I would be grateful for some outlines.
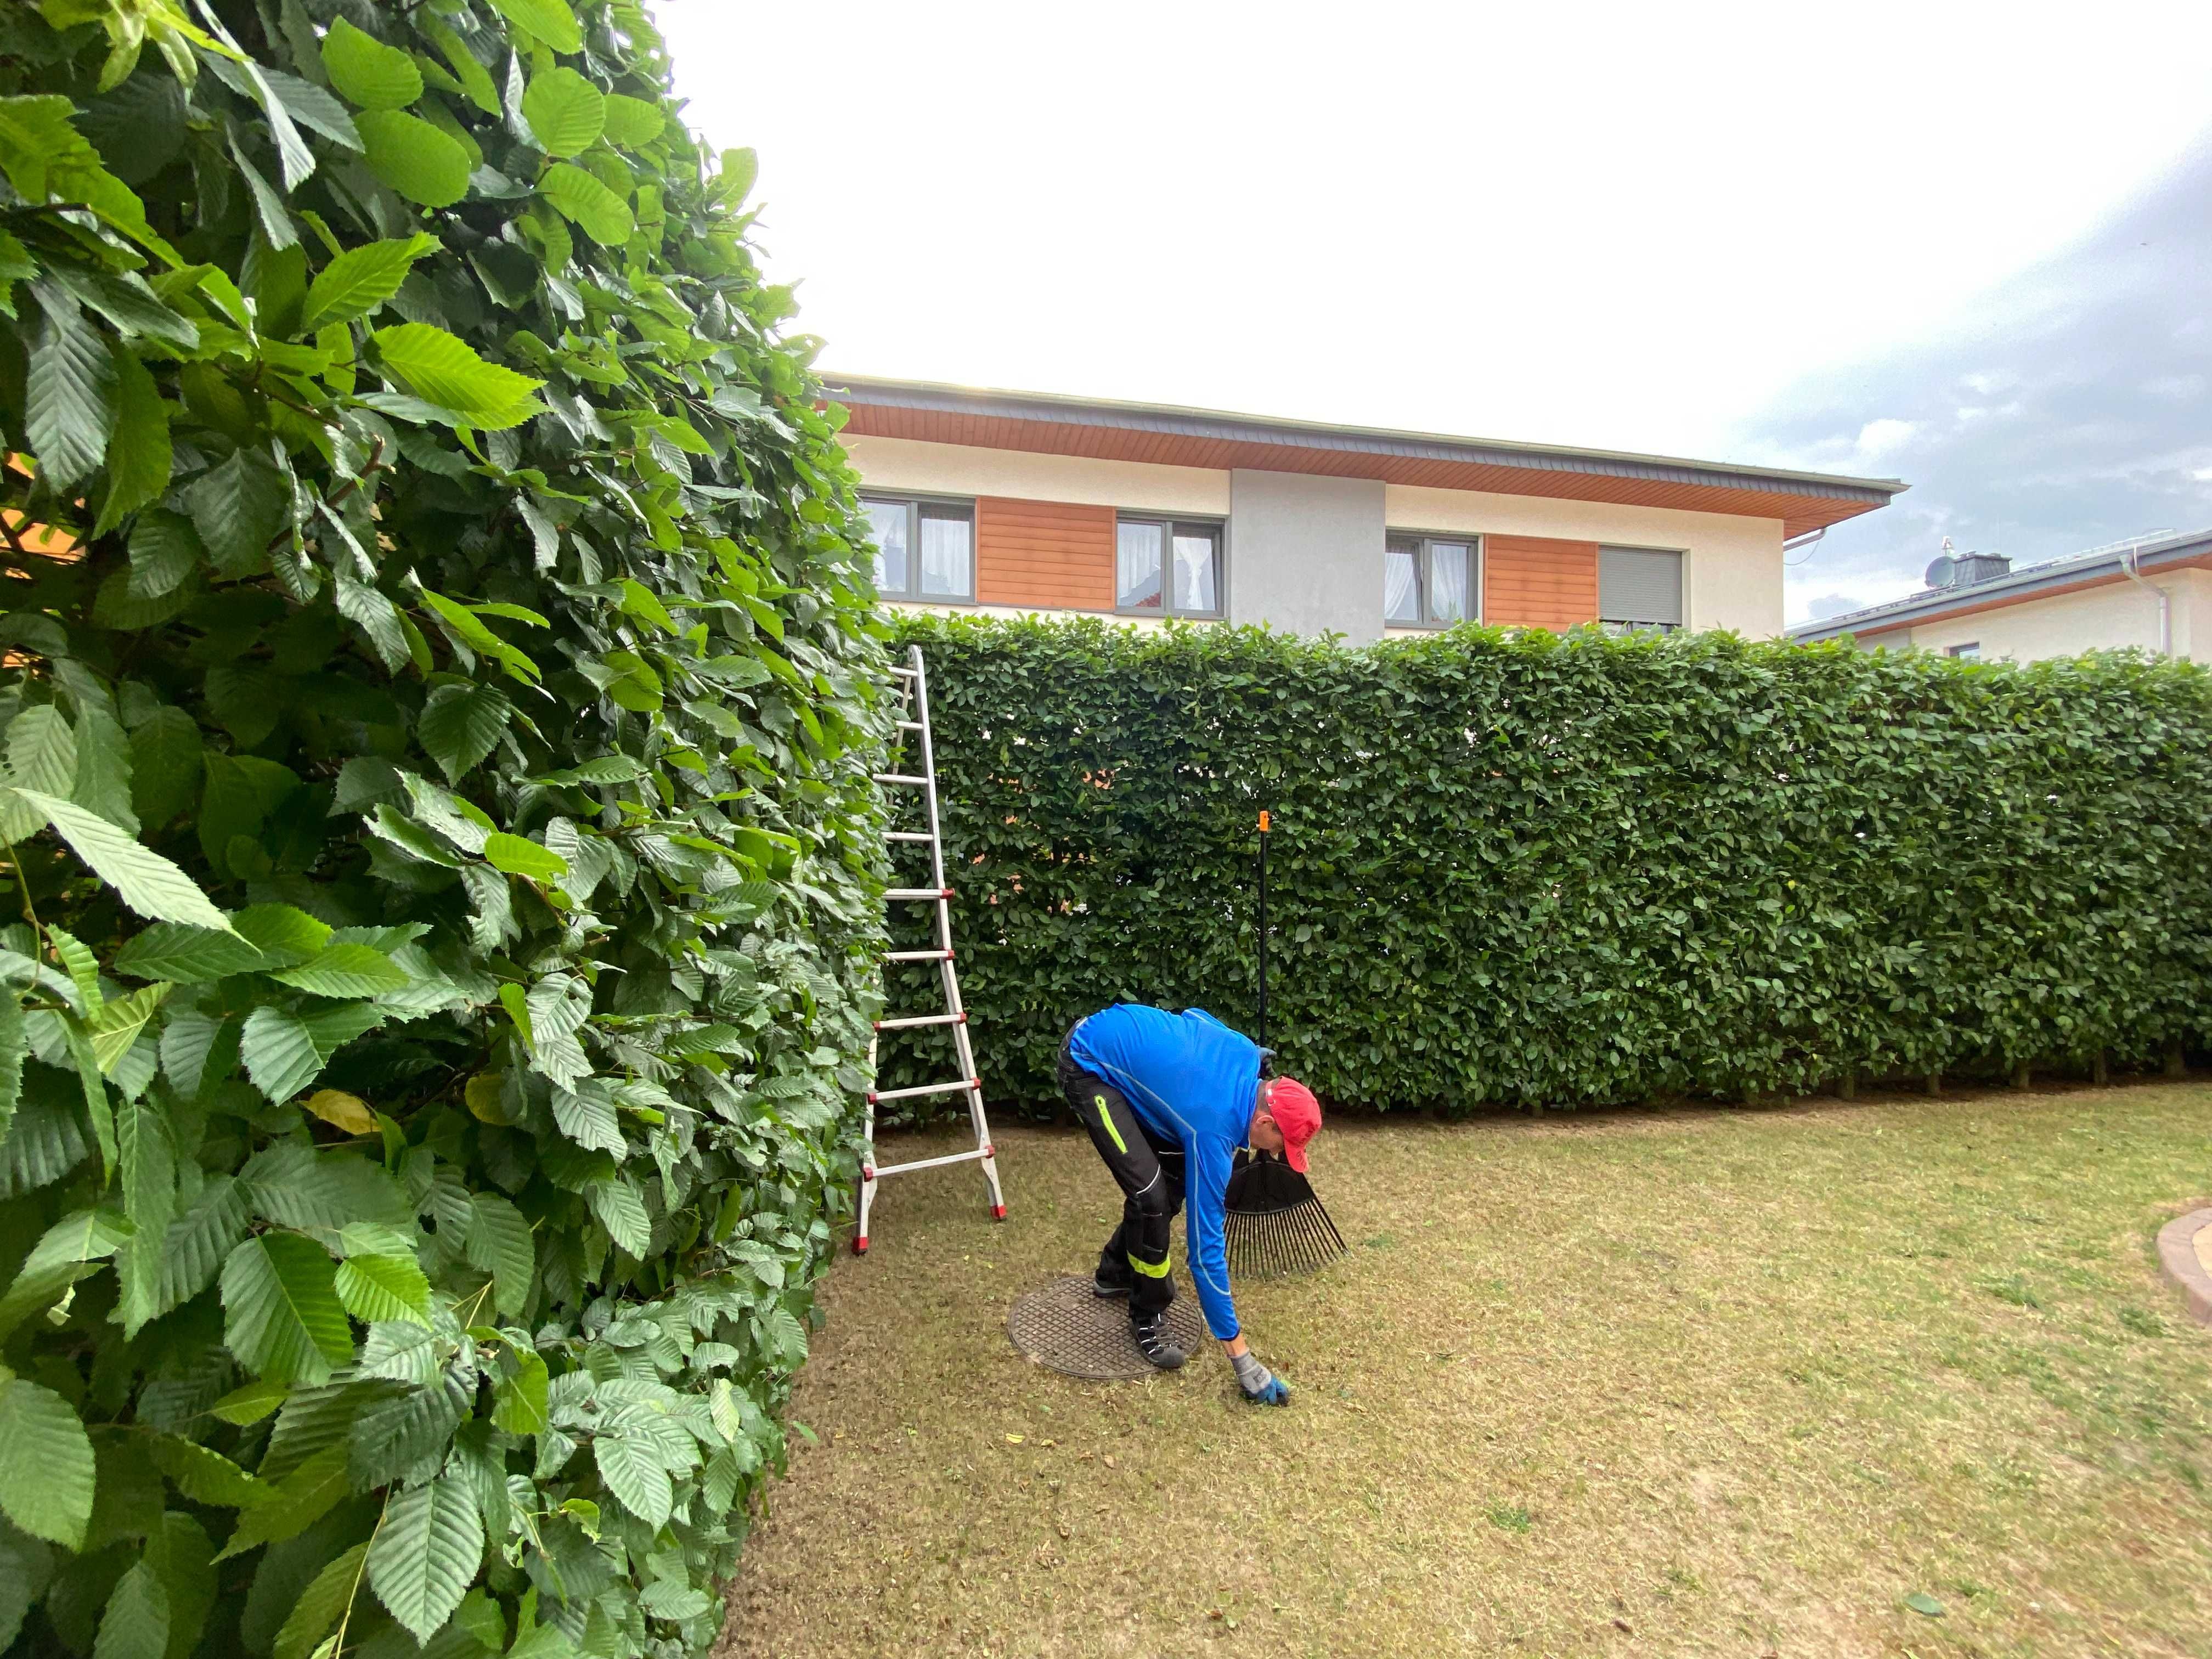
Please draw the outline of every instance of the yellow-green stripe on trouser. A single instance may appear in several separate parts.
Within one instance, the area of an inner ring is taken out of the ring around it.
[[[1100,1253],[1099,1273],[1102,1282],[1127,1281],[1133,1316],[1147,1316],[1168,1306],[1174,1296],[1169,1249],[1171,1220],[1184,1201],[1184,1158],[1178,1145],[1155,1141],[1117,1086],[1079,1065],[1063,1048],[1058,1075],[1065,1097],[1125,1197],[1122,1220]]]

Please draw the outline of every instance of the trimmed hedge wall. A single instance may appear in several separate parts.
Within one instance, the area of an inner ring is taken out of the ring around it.
[[[1073,1018],[1116,998],[1206,1006],[1235,1023],[1252,1015],[1255,812],[1271,809],[1271,1020],[1284,1065],[1334,1102],[1373,1107],[1543,1106],[1811,1090],[1835,1079],[2151,1059],[2212,1036],[2212,674],[2120,655],[2021,667],[1700,635],[1629,639],[1466,629],[1356,650],[1238,629],[1137,630],[1105,623],[921,618],[901,625],[927,654],[966,998],[987,1085],[997,1096],[1049,1102],[1055,1045]]]
[[[881,934],[881,801],[867,775],[888,726],[861,519],[784,291],[763,283],[747,241],[750,154],[704,152],[680,120],[660,40],[635,0],[49,0],[0,12],[0,585],[3,588],[0,1008],[0,1647],[121,1656],[676,1655],[711,1643],[753,1493],[786,1459],[781,1420],[848,1182]]]

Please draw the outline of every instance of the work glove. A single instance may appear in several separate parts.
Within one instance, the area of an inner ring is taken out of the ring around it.
[[[1248,1403],[1281,1406],[1289,1404],[1290,1393],[1285,1384],[1249,1352],[1231,1356],[1238,1384]]]

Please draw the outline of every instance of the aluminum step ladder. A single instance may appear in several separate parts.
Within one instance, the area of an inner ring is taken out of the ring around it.
[[[928,844],[932,886],[889,889],[884,896],[889,904],[933,903],[936,923],[934,949],[888,951],[884,964],[931,960],[939,963],[944,1011],[878,1019],[868,1053],[870,1076],[873,1079],[881,1032],[942,1025],[951,1029],[960,1075],[954,1081],[868,1092],[854,1250],[858,1255],[868,1249],[871,1212],[878,1182],[889,1176],[966,1162],[978,1163],[987,1184],[989,1214],[997,1221],[1006,1214],[978,1073],[956,972],[949,903],[954,890],[946,884],[925,666],[921,647],[909,646],[907,666],[890,671],[901,687],[891,765],[903,754],[906,734],[918,734],[920,771],[911,774],[892,770],[873,775],[875,782],[892,791],[919,790],[925,807],[927,830],[887,830],[888,842]],[[890,1165],[877,1164],[873,1141],[878,1103],[954,1093],[965,1094],[976,1141],[975,1150]]]

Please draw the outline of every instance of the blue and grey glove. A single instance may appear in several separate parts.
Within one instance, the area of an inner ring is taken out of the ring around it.
[[[1238,1384],[1249,1403],[1281,1406],[1289,1404],[1290,1394],[1287,1386],[1249,1352],[1231,1356]]]

